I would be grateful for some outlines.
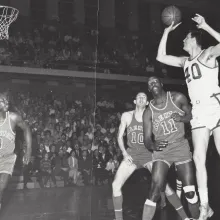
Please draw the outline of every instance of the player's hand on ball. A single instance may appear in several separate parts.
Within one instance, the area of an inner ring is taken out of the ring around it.
[[[181,23],[181,22],[175,25],[174,26],[174,21],[173,21],[170,26],[169,25],[166,29],[165,27],[165,31],[169,33],[170,32],[176,29]]]
[[[204,17],[198,14],[196,14],[196,16],[191,19],[197,23],[196,27],[197,25],[197,28],[202,29],[204,29],[207,24]]]
[[[172,113],[171,117],[172,119],[173,117],[174,121],[179,122],[181,121],[181,115],[177,113]]]

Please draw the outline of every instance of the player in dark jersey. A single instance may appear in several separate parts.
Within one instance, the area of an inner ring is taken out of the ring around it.
[[[167,40],[169,35],[179,24],[175,25],[173,23],[165,29],[158,49],[157,60],[167,65],[178,67],[183,67],[189,94],[192,105],[192,118],[191,122],[192,128],[192,137],[194,150],[193,157],[196,168],[196,174],[201,206],[200,216],[199,220],[205,220],[213,215],[213,212],[209,205],[207,180],[206,159],[207,152],[210,135],[213,134],[217,150],[220,156],[220,90],[218,77],[219,71],[219,67],[217,59],[220,55],[220,33],[214,30],[205,20],[201,15],[197,14],[192,20],[195,21],[197,28],[205,31],[217,40],[217,44],[202,50],[202,32],[199,30],[193,30],[188,33],[183,41],[183,49],[190,55],[187,57],[180,57],[169,55],[167,54],[166,49]]]
[[[7,93],[0,93],[0,209],[1,207],[2,196],[11,175],[12,175],[14,166],[16,159],[16,155],[14,154],[15,144],[15,127],[17,126],[21,128],[23,130],[24,134],[24,138],[27,146],[23,160],[26,165],[29,163],[31,152],[32,137],[31,132],[29,128],[22,119],[17,113],[11,112],[8,111],[9,103],[9,97]]]
[[[118,169],[114,180],[112,185],[113,189],[113,201],[115,213],[116,220],[123,220],[122,203],[122,194],[121,189],[125,182],[131,175],[135,170],[141,167],[147,167],[151,172],[152,162],[152,153],[145,148],[143,141],[143,123],[142,119],[144,110],[146,105],[148,104],[147,99],[147,95],[144,93],[138,93],[134,102],[136,106],[135,110],[123,113],[121,119],[118,135],[118,142],[119,146],[122,151],[124,158],[120,165],[119,169]],[[166,194],[167,198],[177,211],[183,220],[187,220],[188,218],[183,208],[179,199],[175,193],[167,185],[166,190]],[[124,145],[124,141],[123,137],[126,130],[127,130],[127,143],[129,148],[126,150]]]
[[[149,106],[144,113],[143,118],[143,123],[144,143],[147,148],[153,151],[152,183],[148,199],[146,200],[143,213],[143,220],[152,220],[155,213],[156,203],[165,184],[168,171],[171,164],[175,164],[177,173],[179,178],[182,182],[184,187],[183,188],[188,204],[189,209],[193,218],[199,218],[199,207],[198,198],[195,189],[194,176],[191,152],[190,151],[188,142],[185,138],[184,123],[190,121],[191,117],[191,108],[186,98],[183,94],[175,92],[165,92],[163,89],[163,85],[157,77],[150,77],[148,80],[148,88],[153,96],[153,100],[151,101]],[[164,146],[159,145],[157,144],[164,140]],[[153,135],[155,140],[151,140]]]

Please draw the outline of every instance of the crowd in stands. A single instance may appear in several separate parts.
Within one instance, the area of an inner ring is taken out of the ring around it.
[[[122,159],[122,154],[117,144],[117,140],[116,136],[121,114],[115,110],[114,103],[100,100],[99,100],[95,106],[91,97],[89,97],[85,100],[80,100],[62,99],[61,97],[50,94],[43,96],[39,96],[28,93],[17,93],[13,95],[13,105],[19,113],[29,125],[32,131],[33,140],[32,147],[32,155],[31,160],[28,166],[23,167],[24,183],[25,189],[32,175],[36,177],[41,187],[53,187],[57,185],[57,177],[62,178],[65,186],[70,185],[84,185],[93,184],[98,185],[111,183],[115,173]],[[22,151],[25,149],[25,143],[21,141]]]
[[[153,53],[149,52],[147,53],[145,43],[137,36],[130,36],[107,37],[95,31],[86,31],[82,34],[66,32],[62,32],[58,27],[53,29],[49,26],[45,25],[41,28],[36,28],[32,31],[22,31],[10,32],[9,40],[3,41],[0,42],[0,64],[3,65],[24,66],[28,67],[51,68],[73,70],[79,70],[94,71],[94,66],[96,67],[96,71],[106,73],[117,73],[129,75],[146,75],[146,72],[153,73],[158,70],[165,76],[167,72],[166,68],[149,57],[145,54],[151,54],[155,57],[155,47]]]

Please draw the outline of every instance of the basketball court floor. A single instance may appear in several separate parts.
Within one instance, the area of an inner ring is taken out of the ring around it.
[[[105,185],[103,186],[94,186],[72,187],[59,188],[37,189],[10,191],[5,191],[2,210],[0,213],[0,219],[3,220],[114,220],[114,215],[111,197],[112,193],[111,189],[111,185]],[[150,174],[145,170],[143,169],[138,171],[130,178],[122,189],[124,197],[124,220],[142,220],[141,215],[144,202],[147,196],[150,184]],[[219,188],[220,176],[220,163],[219,161],[211,166],[216,168],[213,171],[209,177],[209,182],[210,188],[209,192],[210,202],[215,212],[215,214],[211,220],[219,220],[220,218],[219,206],[220,202],[220,192]],[[167,206],[162,210],[158,207],[154,220],[180,220],[175,211],[167,201]],[[171,186],[174,182],[171,174]],[[186,204],[183,199],[183,203],[186,208]]]

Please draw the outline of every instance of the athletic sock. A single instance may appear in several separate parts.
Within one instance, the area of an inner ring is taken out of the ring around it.
[[[182,204],[178,196],[174,193],[171,195],[167,196],[167,198],[168,200],[175,209],[181,218],[184,219],[188,218],[188,217],[185,212],[183,208]]]
[[[122,194],[121,196],[115,197],[113,195],[113,202],[115,214],[115,220],[123,220],[123,216],[122,205],[123,200],[122,198]]]
[[[176,193],[179,198],[181,198],[182,190],[182,182],[180,180],[176,179]]]
[[[147,199],[144,205],[142,220],[152,220],[155,214],[156,208],[156,203]]]

